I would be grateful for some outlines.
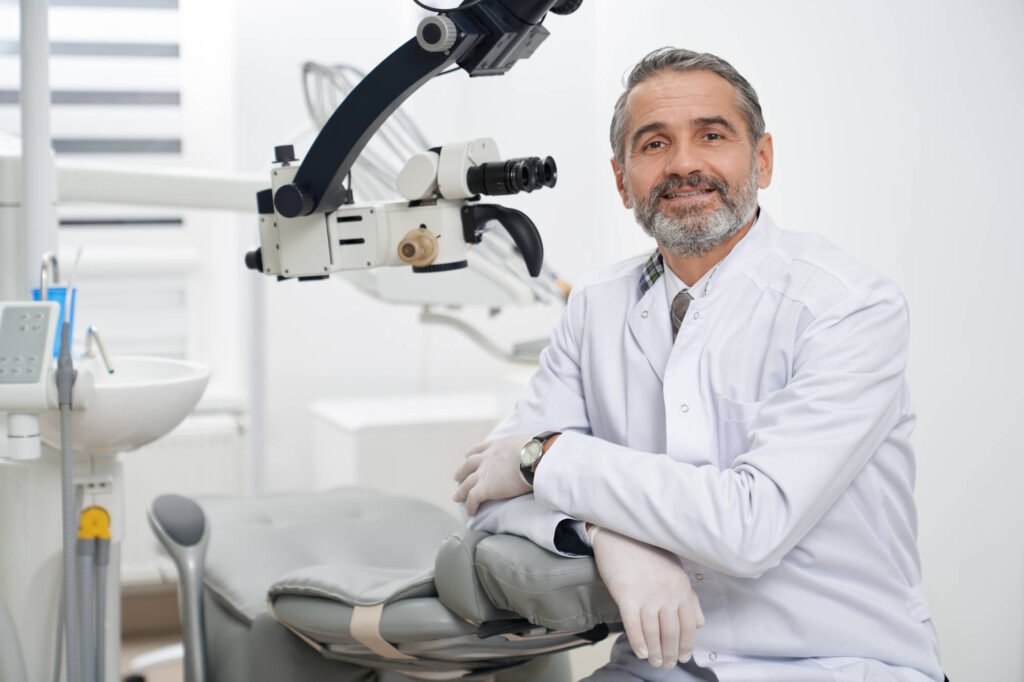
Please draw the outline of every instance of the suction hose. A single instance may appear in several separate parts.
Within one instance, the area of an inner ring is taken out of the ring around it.
[[[70,352],[69,323],[64,321],[61,328],[61,342],[56,375],[60,413],[61,453],[62,524],[63,542],[63,578],[65,645],[67,682],[80,682],[79,664],[78,599],[76,585],[76,554],[77,530],[76,507],[73,483],[73,459],[71,443],[72,429],[71,421],[72,391],[75,375]]]

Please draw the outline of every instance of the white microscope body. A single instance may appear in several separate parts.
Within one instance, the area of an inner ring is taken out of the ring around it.
[[[277,198],[291,190],[299,170],[290,145],[275,149],[280,166],[272,169],[272,189],[259,194],[261,248],[247,255],[246,262],[251,269],[282,278],[310,279],[327,277],[330,273],[409,265],[417,273],[438,273],[466,268],[468,247],[479,243],[488,223],[495,221],[504,227],[514,242],[532,278],[539,274],[543,260],[543,246],[535,225],[524,213],[496,205],[478,203],[482,194],[514,194],[556,185],[557,168],[552,158],[531,157],[502,161],[494,140],[487,138],[446,145],[414,155],[407,163],[396,180],[397,188],[408,201],[355,204],[350,201],[329,212],[297,215]]]

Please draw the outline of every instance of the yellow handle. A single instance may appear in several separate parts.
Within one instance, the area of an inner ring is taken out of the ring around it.
[[[110,515],[104,508],[97,506],[92,506],[83,510],[80,520],[78,539],[111,539],[110,522]]]

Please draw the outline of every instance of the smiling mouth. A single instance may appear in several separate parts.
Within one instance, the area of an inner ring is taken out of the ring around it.
[[[694,189],[690,190],[670,192],[662,195],[663,199],[671,200],[684,199],[691,199],[706,196],[716,191],[713,189]]]

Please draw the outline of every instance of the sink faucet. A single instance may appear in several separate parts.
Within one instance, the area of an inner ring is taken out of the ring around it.
[[[90,358],[95,358],[95,353],[92,346],[94,341],[99,350],[103,362],[107,370],[108,374],[113,374],[115,370],[110,361],[99,331],[97,327],[90,325],[86,331],[86,338],[85,357]]]
[[[56,284],[59,280],[59,268],[57,256],[52,252],[47,252],[42,255],[40,275],[40,300],[44,301],[48,300],[48,289],[50,285]]]

